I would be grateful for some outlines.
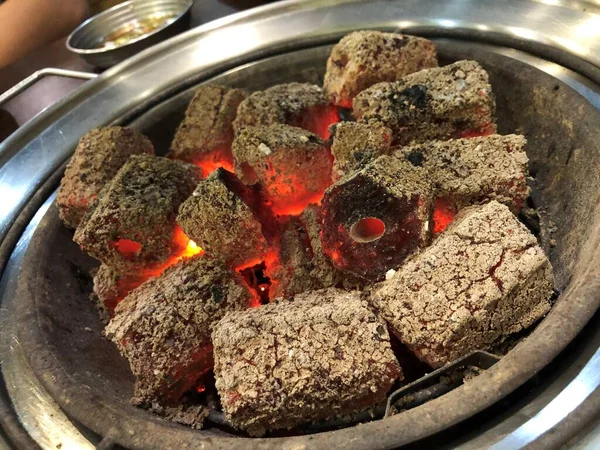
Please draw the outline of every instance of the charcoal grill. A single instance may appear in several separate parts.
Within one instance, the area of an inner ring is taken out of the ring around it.
[[[516,448],[529,444],[542,447],[561,445],[578,434],[590,443],[598,439],[594,421],[600,395],[600,333],[597,329],[600,294],[600,162],[596,133],[600,128],[600,44],[593,40],[600,21],[600,7],[584,2],[496,2],[489,0],[466,2],[370,0],[362,2],[342,1],[329,5],[317,1],[281,3],[208,24],[158,46],[109,70],[33,120],[0,146],[0,191],[3,197],[0,220],[1,306],[0,356],[3,383],[0,387],[0,438],[18,447],[77,448],[122,446],[128,448],[242,448],[395,448],[404,445]],[[320,83],[330,45],[348,31],[360,28],[402,31],[435,39],[443,63],[471,57],[488,69],[497,98],[500,133],[518,131],[528,136],[534,192],[533,200],[541,212],[540,238],[554,265],[561,294],[550,315],[511,352],[472,381],[391,418],[319,433],[248,440],[215,423],[201,432],[168,423],[128,404],[133,382],[125,362],[101,335],[101,322],[87,296],[91,289],[87,272],[93,263],[71,243],[71,235],[60,223],[52,200],[64,163],[83,134],[94,126],[125,123],[149,135],[157,149],[165,151],[196,85],[213,81],[253,90],[292,80]]]

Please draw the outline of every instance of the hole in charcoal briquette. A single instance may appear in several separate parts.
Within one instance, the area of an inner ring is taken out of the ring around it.
[[[372,242],[382,237],[385,232],[385,223],[381,220],[373,217],[369,217],[358,220],[350,229],[350,236],[355,242],[365,243]]]

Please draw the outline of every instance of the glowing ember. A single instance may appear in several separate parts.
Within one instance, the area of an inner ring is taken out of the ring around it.
[[[120,239],[113,244],[117,251],[122,254],[125,258],[132,259],[137,255],[138,255],[142,248],[142,244],[132,240],[126,239]]]
[[[319,203],[325,190],[331,185],[332,156],[326,143],[315,134],[299,128],[281,124],[276,124],[268,127],[246,127],[239,131],[233,144],[237,174],[246,185],[258,187],[265,204],[277,215],[298,215],[311,203]]]
[[[428,221],[430,217],[432,204],[431,187],[424,170],[399,159],[386,155],[382,155],[352,174],[340,179],[327,190],[322,201],[322,243],[325,253],[329,255],[336,267],[374,281],[384,276],[387,270],[399,267],[405,259],[426,244],[429,233]]]
[[[277,281],[266,275],[268,268],[272,267],[276,264],[278,259],[277,254],[273,251],[269,251],[265,256],[263,260],[255,260],[234,269],[241,274],[246,283],[257,295],[256,304],[252,304],[251,307],[256,307],[269,302],[270,300],[270,292],[273,286],[278,285]]]
[[[291,200],[284,203],[271,203],[271,206],[274,213],[279,216],[283,216],[287,215],[294,216],[299,216],[306,208],[309,204],[313,204],[319,206],[321,202],[324,193],[324,189],[323,191],[303,198],[298,200]]]
[[[329,106],[324,108],[322,114],[308,115],[301,120],[298,126],[311,131],[320,137],[325,140],[329,138],[330,135],[329,128],[332,124],[338,123],[340,120],[338,108],[334,106]]]
[[[161,395],[165,402],[176,401],[187,391],[195,387],[196,390],[202,386],[196,382],[204,375],[211,371],[213,366],[213,348],[211,344],[191,350],[180,363],[168,368],[165,373],[164,384]]]
[[[325,180],[324,178],[317,192],[307,190],[305,179],[302,174],[290,173],[282,173],[270,167],[265,173],[267,180],[270,180],[267,186],[269,193],[269,200],[268,204],[274,213],[279,216],[290,215],[296,216],[301,214],[309,204],[313,204],[320,205],[324,192],[331,183],[330,175]]]
[[[348,109],[352,109],[353,103],[353,99],[349,98],[345,98],[338,101],[338,106]]]
[[[438,234],[444,231],[453,220],[456,214],[447,201],[443,199],[436,199],[434,208],[433,217],[433,233]]]
[[[379,219],[372,217],[367,217],[356,222],[350,229],[350,237],[356,241],[365,243],[374,241],[380,238],[385,232],[385,223]]]
[[[150,278],[156,277],[162,274],[167,268],[172,266],[184,258],[188,258],[203,253],[203,250],[193,241],[188,238],[180,227],[176,225],[172,237],[173,247],[173,254],[165,261],[149,265],[136,273],[125,276],[117,282],[118,297],[109,303],[104,304],[112,316],[115,307],[131,291],[139,286]],[[117,241],[119,252],[124,244],[125,248],[129,249],[128,245],[135,248],[135,246],[128,243],[122,244],[121,241],[127,241],[137,245],[135,241],[121,240]]]
[[[172,239],[174,244],[174,252],[169,261],[174,259],[173,264],[183,258],[194,256],[202,252],[202,250],[195,242],[188,238],[180,226],[176,225],[174,230]]]
[[[204,385],[198,385],[196,388],[196,392],[198,393],[202,393],[205,392],[206,388],[206,386]]]
[[[230,172],[234,171],[233,157],[230,148],[224,148],[222,149],[216,149],[206,154],[204,154],[193,161],[193,164],[200,168],[201,168],[204,178],[217,169],[222,168]]]
[[[201,249],[194,241],[190,240],[186,248],[186,253],[189,252],[193,254],[198,254]]]

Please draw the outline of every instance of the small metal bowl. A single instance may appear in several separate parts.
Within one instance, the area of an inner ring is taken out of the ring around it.
[[[130,57],[147,48],[188,29],[190,25],[190,11],[194,0],[131,0],[120,4],[92,17],[80,25],[69,35],[66,45],[68,49],[79,55],[92,65],[101,68],[108,68]],[[111,37],[126,29],[132,28],[149,20],[164,17],[169,18],[166,22],[146,33],[132,39],[120,45],[108,46],[102,45]]]

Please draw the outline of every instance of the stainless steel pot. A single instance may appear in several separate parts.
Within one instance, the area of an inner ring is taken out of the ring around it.
[[[187,87],[216,75],[267,56],[330,42],[345,32],[359,28],[395,29],[423,35],[485,41],[490,49],[539,68],[565,82],[599,106],[600,78],[600,21],[596,6],[582,2],[570,2],[567,6],[558,2],[473,0],[469,1],[342,1],[329,4],[316,0],[302,3],[294,1],[266,7],[211,23],[175,38],[109,70],[30,122],[0,146],[0,193],[4,194],[0,221],[1,255],[13,258],[4,269],[0,291],[2,302],[2,369],[9,396],[29,434],[48,447],[63,441],[85,445],[86,439],[56,406],[41,383],[28,370],[10,322],[14,307],[11,303],[22,257],[30,237],[45,210],[38,209],[48,199],[49,181],[73,150],[79,138],[90,128],[115,122],[126,123],[139,114]],[[550,389],[532,399],[524,410],[483,431],[463,445],[473,448],[495,444],[500,448],[512,448],[545,439],[554,430],[569,426],[570,413],[579,411],[580,423],[596,411],[588,406],[600,384],[600,352],[596,353],[599,336],[592,335],[584,350],[564,370]],[[559,341],[536,342],[536,347],[521,344],[518,357],[506,357],[481,377],[437,400],[435,406],[451,414],[447,424],[456,424],[468,418],[467,409],[475,407],[481,411],[509,393],[503,386],[517,387],[551,361],[563,346],[571,342],[598,305],[590,303],[587,318],[579,317],[555,332]],[[381,448],[423,436],[423,428],[435,429],[435,415],[422,417],[423,426],[418,431],[407,428],[407,414],[357,427],[348,434],[344,446],[352,448],[383,434],[392,438],[379,444]],[[143,442],[144,427],[125,430],[120,442],[128,445]],[[577,285],[570,287],[575,293],[594,288],[597,278],[592,277],[588,286]],[[543,347],[546,356],[521,364],[528,354],[539,353]],[[312,445],[329,444],[334,441],[316,439]],[[413,419],[423,410],[419,407],[409,412]],[[96,430],[109,437],[112,430]],[[301,444],[296,440],[285,445]],[[495,383],[497,390],[487,389]]]

